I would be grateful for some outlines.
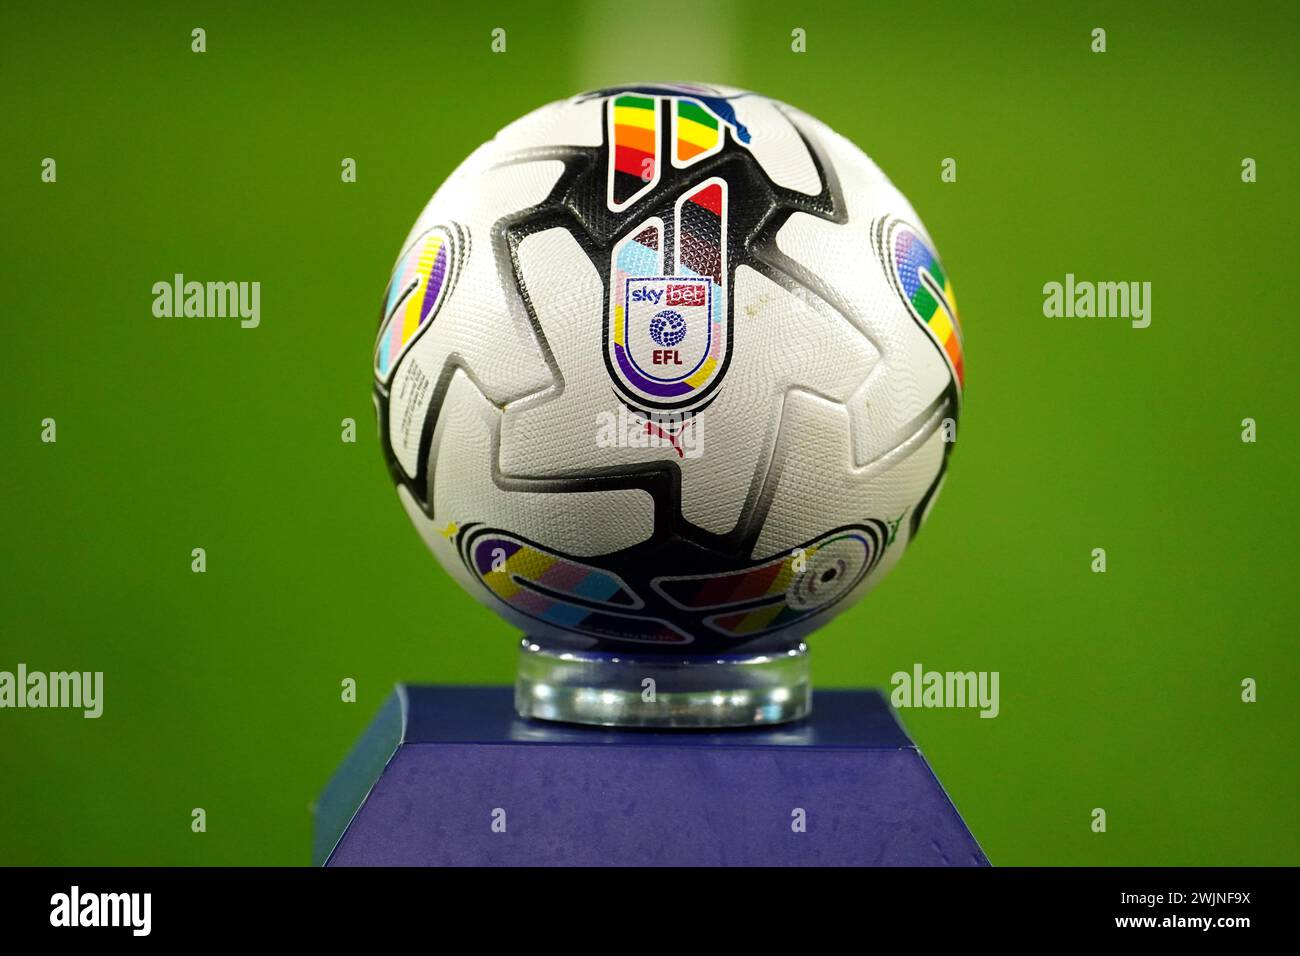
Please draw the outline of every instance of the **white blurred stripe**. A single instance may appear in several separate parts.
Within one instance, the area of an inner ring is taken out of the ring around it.
[[[738,86],[731,26],[740,21],[739,5],[731,0],[668,0],[664,2],[589,0],[584,5],[574,68],[575,92],[634,82],[694,82]]]

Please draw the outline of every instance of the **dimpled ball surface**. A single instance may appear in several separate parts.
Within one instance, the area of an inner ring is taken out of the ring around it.
[[[383,301],[373,367],[381,440],[401,502],[440,563],[468,592],[529,634],[559,646],[693,656],[788,647],[860,598],[890,571],[926,519],[943,479],[956,428],[964,376],[961,333],[950,281],[927,233],[905,198],[862,151],[811,116],[760,95],[720,87],[646,85],[600,90],[542,107],[507,126],[465,160],[430,200],[403,244]]]

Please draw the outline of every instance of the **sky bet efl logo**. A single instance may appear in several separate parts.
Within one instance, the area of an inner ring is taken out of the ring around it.
[[[674,229],[669,230],[661,216],[650,216],[613,246],[611,262],[608,324],[605,338],[606,362],[616,388],[630,408],[689,413],[705,405],[728,365],[730,330],[726,236],[728,187],[722,178],[712,177],[679,193],[673,204]]]
[[[641,372],[659,381],[673,381],[689,375],[699,367],[708,351],[710,289],[708,280],[658,277],[643,277],[628,280],[630,358]]]

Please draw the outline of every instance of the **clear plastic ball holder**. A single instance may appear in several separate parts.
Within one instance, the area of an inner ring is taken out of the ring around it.
[[[811,712],[811,686],[808,648],[801,640],[778,650],[761,653],[684,658],[670,654],[581,651],[546,646],[535,638],[521,640],[514,707],[522,717],[589,725],[653,728],[723,728],[779,724],[801,719]]]

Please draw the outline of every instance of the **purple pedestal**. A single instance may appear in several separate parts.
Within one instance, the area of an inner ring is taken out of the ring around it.
[[[509,688],[399,686],[323,792],[316,811],[313,862],[329,865],[988,865],[988,861],[895,714],[878,691],[818,691],[811,718],[792,725],[718,732],[613,730],[522,720],[515,715]]]

